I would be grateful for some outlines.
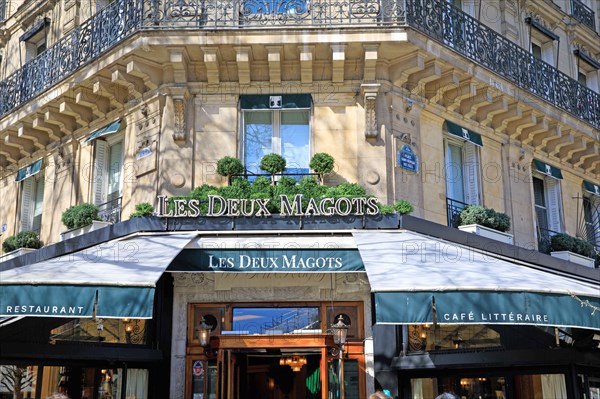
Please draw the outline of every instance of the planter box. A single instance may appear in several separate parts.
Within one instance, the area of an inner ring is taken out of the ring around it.
[[[586,257],[582,255],[568,251],[554,251],[550,253],[551,256],[566,260],[571,262],[592,268],[596,267],[595,266],[595,260],[592,258]]]
[[[513,245],[513,235],[495,230],[481,225],[475,224],[470,225],[464,225],[458,226],[459,230],[477,235],[488,238],[508,244]]]
[[[369,229],[397,229],[400,222],[400,218],[398,214],[394,214],[384,215],[381,214],[377,215],[364,215],[364,228]]]
[[[64,232],[60,234],[60,240],[63,241],[93,231],[106,227],[112,224],[111,222],[97,221],[93,221],[92,224],[83,227],[70,230]]]
[[[3,262],[7,261],[14,258],[36,251],[36,249],[26,248],[20,248],[13,251],[7,253],[1,256],[0,257],[0,263]]]

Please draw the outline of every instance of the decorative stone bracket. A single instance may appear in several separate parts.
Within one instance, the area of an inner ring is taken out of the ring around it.
[[[361,92],[363,96],[364,101],[365,117],[365,139],[376,139],[378,135],[378,126],[376,114],[376,102],[378,93],[380,88],[380,84],[373,83],[371,84],[361,84]]]
[[[173,140],[178,143],[185,142],[187,137],[186,120],[186,102],[189,95],[186,88],[170,88],[170,93],[172,97],[173,105]]]

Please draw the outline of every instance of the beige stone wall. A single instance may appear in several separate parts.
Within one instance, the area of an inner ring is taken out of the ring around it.
[[[492,208],[500,212],[505,212],[505,191],[506,193],[503,169],[504,160],[502,159],[503,151],[503,145],[499,142],[489,137],[483,137],[484,146],[480,149],[481,173],[482,205],[486,207]]]
[[[444,166],[444,152],[442,127],[444,119],[425,110],[423,110],[420,117],[420,140],[421,146],[419,155],[421,160],[420,164],[421,186],[423,201],[423,217],[428,220],[447,226],[446,201]]]
[[[6,238],[16,233],[16,229],[18,204],[18,184],[15,182],[16,170],[15,173],[7,173],[0,181],[0,197],[2,205],[0,208],[0,227],[5,224],[7,229],[0,237],[0,241],[4,242]]]

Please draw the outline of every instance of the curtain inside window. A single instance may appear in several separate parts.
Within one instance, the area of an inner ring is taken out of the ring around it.
[[[543,399],[567,399],[565,376],[562,374],[542,374],[541,377],[542,393]]]
[[[126,399],[148,399],[148,370],[144,369],[127,369],[127,376]]]

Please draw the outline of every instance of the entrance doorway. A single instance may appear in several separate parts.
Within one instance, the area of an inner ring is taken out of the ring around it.
[[[320,369],[321,357],[320,353],[308,352],[297,352],[282,354],[266,354],[235,352],[231,354],[231,365],[235,370],[232,374],[235,380],[232,388],[239,393],[233,396],[238,399],[321,399],[321,373]]]

